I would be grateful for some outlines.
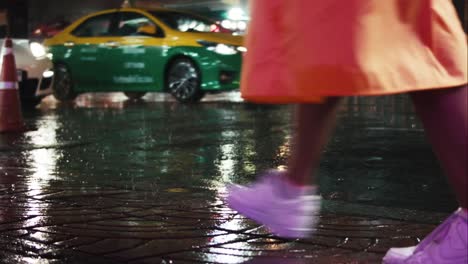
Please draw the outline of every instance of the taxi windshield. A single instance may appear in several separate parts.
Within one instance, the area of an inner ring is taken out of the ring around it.
[[[208,19],[182,12],[172,11],[151,11],[150,13],[171,28],[183,32],[215,32],[218,26],[215,22]]]

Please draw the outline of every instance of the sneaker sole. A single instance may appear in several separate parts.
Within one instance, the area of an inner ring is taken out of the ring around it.
[[[414,252],[416,248],[416,246],[412,246],[414,247],[400,248],[393,248],[389,249],[383,259],[383,264],[401,264],[405,263],[405,260],[409,258]]]
[[[250,210],[246,209],[247,207],[245,203],[243,203],[241,199],[235,199],[233,196],[229,195],[226,200],[229,207],[235,210],[241,214],[265,226],[274,234],[280,237],[293,239],[298,238],[305,238],[309,236],[312,232],[312,228],[306,228],[302,229],[283,227],[273,222],[265,222],[264,219],[268,219],[272,218],[265,214],[258,211]]]

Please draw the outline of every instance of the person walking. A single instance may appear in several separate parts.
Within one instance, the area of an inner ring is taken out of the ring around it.
[[[248,186],[231,185],[226,198],[229,207],[265,226],[273,233],[284,238],[302,238],[310,235],[316,224],[321,204],[315,172],[319,165],[321,153],[335,125],[337,111],[340,100],[347,96],[383,95],[403,93],[409,94],[435,153],[457,197],[460,208],[416,246],[405,248],[391,248],[384,257],[384,263],[467,263],[467,235],[468,231],[467,200],[467,137],[468,133],[467,40],[451,0],[331,0],[321,1],[299,0],[290,1],[278,0],[253,0],[251,4],[251,20],[246,39],[247,52],[244,57],[241,82],[241,94],[245,100],[260,103],[296,103],[295,128],[291,153],[286,170],[273,170],[262,173],[254,183]]]

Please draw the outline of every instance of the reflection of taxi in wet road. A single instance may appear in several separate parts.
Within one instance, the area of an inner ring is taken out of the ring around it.
[[[180,102],[197,102],[206,94],[238,89],[242,53],[246,51],[242,44],[242,37],[233,35],[211,20],[188,13],[165,9],[144,9],[124,8],[99,12],[80,19],[46,42],[54,64],[55,77],[53,87],[54,96],[60,100],[72,100],[78,93],[89,92],[123,91],[129,98],[140,98],[147,92],[169,92]]]

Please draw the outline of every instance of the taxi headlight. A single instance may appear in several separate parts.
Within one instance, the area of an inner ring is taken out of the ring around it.
[[[232,55],[237,53],[237,50],[233,46],[222,44],[217,44],[217,45],[210,47],[206,48],[219,54],[226,55]]]
[[[241,52],[243,53],[247,52],[247,48],[242,46],[238,46],[236,49]]]
[[[198,43],[205,47],[209,50],[217,53],[223,55],[233,55],[238,53],[239,52],[245,52],[248,50],[244,47],[240,46],[236,46],[220,43],[211,42],[205,41],[198,41]]]
[[[34,57],[38,58],[42,57],[46,55],[46,51],[45,47],[41,44],[37,42],[31,42],[29,46],[30,46],[30,48],[31,52]]]

